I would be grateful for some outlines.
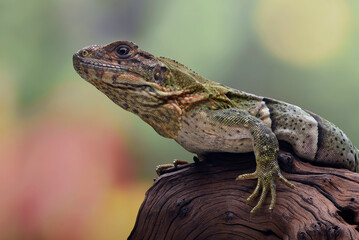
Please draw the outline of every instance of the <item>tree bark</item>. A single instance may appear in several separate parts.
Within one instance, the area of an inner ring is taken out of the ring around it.
[[[210,154],[206,156],[206,161],[179,166],[168,170],[155,180],[154,184],[148,191],[139,211],[134,228],[128,239],[135,240],[141,240],[154,239],[158,240],[221,239],[351,239],[359,240],[359,174],[345,169],[338,169],[316,166],[301,161],[292,154],[281,151],[279,157],[279,162],[284,176],[296,186],[294,190],[277,181],[277,203],[272,213],[268,210],[270,199],[269,194],[263,207],[255,215],[250,216],[250,210],[255,206],[256,202],[247,203],[246,199],[253,191],[256,185],[256,180],[233,181],[238,175],[255,171],[255,160],[253,154]]]

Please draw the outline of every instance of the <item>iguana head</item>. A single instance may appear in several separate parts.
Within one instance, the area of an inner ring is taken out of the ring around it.
[[[116,41],[104,46],[94,45],[83,48],[73,55],[73,60],[74,68],[80,76],[95,86],[123,108],[128,109],[128,107],[124,101],[127,97],[136,97],[134,104],[162,104],[166,99],[180,95],[185,90],[190,91],[198,90],[201,86],[198,81],[199,76],[189,69],[174,61],[163,57],[156,57],[149,53],[138,48],[137,44],[127,41]]]
[[[94,45],[83,48],[73,55],[73,61],[74,67],[80,76],[92,84],[105,94],[116,103],[125,109],[129,109],[128,103],[124,100],[128,98],[138,97],[141,99],[135,98],[132,101],[140,100],[137,104],[143,103],[150,104],[156,104],[162,100],[156,96],[162,92],[161,86],[164,76],[167,69],[163,63],[158,60],[152,55],[139,49],[134,43],[126,41],[117,41],[104,46]]]
[[[173,121],[173,124],[179,124],[183,107],[180,98],[186,98],[201,91],[202,85],[198,80],[198,76],[193,71],[174,61],[169,59],[156,57],[149,53],[139,49],[137,45],[128,41],[116,41],[104,46],[94,45],[83,48],[73,55],[73,64],[75,69],[80,76],[92,84],[117,104],[123,108],[136,114],[152,126],[162,135],[167,135],[163,121]],[[185,101],[186,104],[191,101]]]

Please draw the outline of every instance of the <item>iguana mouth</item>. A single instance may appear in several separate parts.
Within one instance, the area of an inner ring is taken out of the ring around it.
[[[106,70],[112,71],[118,73],[125,72],[123,71],[128,71],[128,67],[123,66],[119,65],[115,65],[111,64],[103,63],[99,61],[92,60],[81,57],[77,54],[77,53],[73,55],[73,62],[75,67],[75,71],[79,69],[79,66],[83,66],[85,68],[90,68],[96,70],[101,70],[108,71]]]
[[[94,59],[87,59],[79,55],[79,53],[73,54],[73,65],[77,73],[81,75],[85,80],[91,83],[96,84],[96,82],[100,81],[104,84],[110,85],[113,87],[118,87],[122,85],[126,88],[130,85],[134,88],[136,87],[139,88],[143,87],[145,85],[149,88],[153,89],[153,86],[147,86],[150,84],[145,84],[146,80],[145,76],[143,76],[137,72],[133,71],[126,66],[110,64],[101,62]],[[133,74],[139,76],[135,78],[140,78],[144,80],[144,83],[135,83],[131,84],[127,82],[125,83],[121,81],[120,75],[127,73]],[[112,77],[112,82],[106,82],[103,77],[105,73],[109,73],[113,74]],[[149,91],[154,93],[154,90]]]

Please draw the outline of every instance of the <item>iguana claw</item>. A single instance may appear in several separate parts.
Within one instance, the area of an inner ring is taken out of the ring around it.
[[[248,174],[244,174],[237,177],[236,180],[258,179],[256,187],[251,195],[247,199],[247,201],[253,201],[259,194],[261,189],[262,191],[259,200],[255,207],[249,212],[254,215],[263,205],[269,190],[271,195],[271,200],[269,208],[270,212],[273,209],[276,203],[276,185],[275,181],[277,177],[285,184],[290,187],[294,189],[294,185],[291,183],[282,175],[278,166],[269,171],[256,171],[252,173]],[[258,174],[260,172],[263,174]]]

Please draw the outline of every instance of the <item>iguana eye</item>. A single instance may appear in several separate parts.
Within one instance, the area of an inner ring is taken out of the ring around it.
[[[127,58],[131,56],[130,48],[127,46],[125,45],[121,45],[117,47],[116,52],[118,57],[123,59]]]
[[[85,57],[89,55],[89,51],[85,50],[83,50],[79,53],[84,57]]]

